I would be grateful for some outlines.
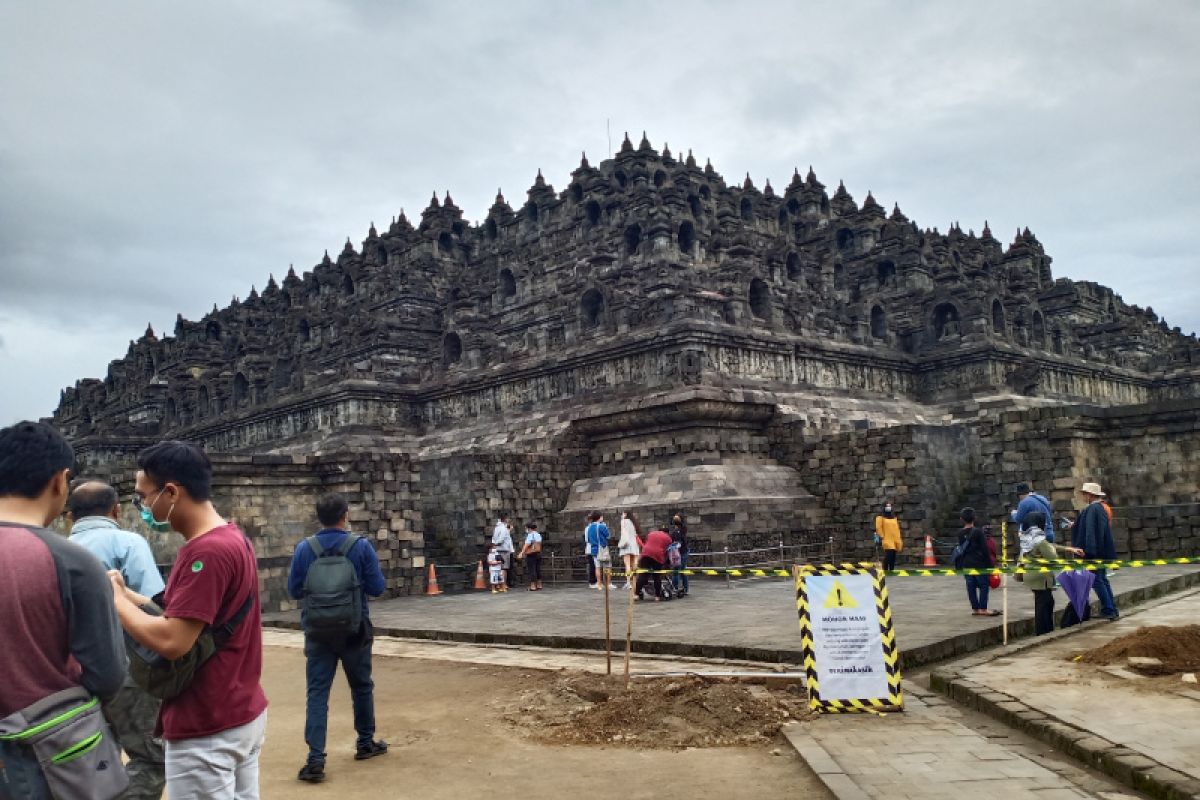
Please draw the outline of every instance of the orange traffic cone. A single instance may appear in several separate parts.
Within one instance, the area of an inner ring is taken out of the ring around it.
[[[933,547],[931,536],[927,535],[925,538],[925,543],[923,563],[923,567],[936,567],[937,563]]]
[[[474,590],[485,590],[489,588],[482,560],[478,562],[477,572],[475,577]]]
[[[431,563],[428,565],[427,580],[427,584],[425,594],[427,596],[436,596],[442,593],[438,584],[435,565]]]

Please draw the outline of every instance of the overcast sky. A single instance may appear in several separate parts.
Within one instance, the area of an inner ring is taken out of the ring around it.
[[[486,3],[292,0],[72,3],[0,1],[0,424],[51,414],[61,388],[83,377],[100,377],[150,321],[159,333],[172,331],[177,311],[191,320],[289,269],[307,270],[351,237],[357,247],[372,220],[382,226],[404,207],[412,218],[446,189],[471,220],[483,218],[498,186],[516,207],[539,169],[561,191],[584,149],[595,164],[620,142],[624,131],[712,161],[727,180],[785,187],[795,166],[812,166],[832,191],[840,178],[860,204],[869,188],[889,210],[894,201],[922,227],[981,229],[986,218],[1002,243],[1027,224],[1053,255],[1055,275],[1101,282],[1187,331],[1200,330],[1200,264],[1196,242],[1200,201],[1200,3],[1192,2],[888,2],[524,2]]]

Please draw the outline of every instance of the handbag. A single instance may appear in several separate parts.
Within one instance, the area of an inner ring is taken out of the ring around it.
[[[20,752],[36,762],[53,797],[77,800],[110,800],[120,795],[128,787],[129,781],[122,762],[120,747],[101,711],[100,700],[81,687],[71,687],[48,696],[0,720],[0,739],[18,745]]]
[[[956,569],[962,569],[962,561],[967,549],[968,541],[964,539],[964,541],[955,546],[950,556],[951,565]]]
[[[1001,575],[993,573],[989,575],[988,580],[989,585],[990,589],[998,589],[1001,585]]]
[[[130,663],[129,673],[132,680],[141,688],[153,697],[162,700],[172,699],[180,694],[192,683],[198,670],[222,647],[226,644],[253,606],[256,592],[252,590],[236,613],[223,624],[216,626],[206,626],[190,650],[178,659],[169,660],[137,642],[125,632],[126,647]]]

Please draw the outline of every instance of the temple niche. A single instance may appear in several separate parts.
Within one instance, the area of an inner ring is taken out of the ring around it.
[[[1101,406],[1196,398],[1200,344],[1099,284],[1054,278],[1043,242],[1025,227],[1003,244],[985,223],[978,234],[954,223],[943,233],[882,207],[869,192],[860,205],[843,183],[831,195],[812,168],[796,171],[782,191],[750,177],[731,182],[687,151],[656,150],[644,135],[595,165],[584,155],[560,192],[539,171],[525,194],[511,204],[502,192],[476,223],[445,192],[411,219],[403,211],[300,272],[294,268],[197,320],[179,318],[168,336],[149,329],[99,378],[87,378],[64,390],[53,420],[91,460],[126,459],[143,444],[167,437],[195,440],[218,455],[302,458],[343,452],[402,453],[463,492],[472,513],[455,514],[423,495],[421,513],[445,540],[427,539],[428,552],[459,553],[497,501],[486,497],[490,458],[559,464],[528,489],[542,518],[603,504],[661,510],[690,502],[698,509],[697,535],[717,540],[733,531],[776,530],[787,515],[814,523],[836,514],[824,491],[778,457],[777,431],[791,424],[800,436],[961,417],[970,402],[989,397],[1017,408],[1085,402]]]

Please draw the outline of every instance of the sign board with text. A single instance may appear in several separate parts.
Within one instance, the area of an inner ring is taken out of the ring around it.
[[[865,564],[860,566],[841,565],[803,566],[796,569],[796,593],[809,695],[811,707],[823,711],[877,711],[902,710],[903,702],[896,644],[883,576],[874,565]]]

